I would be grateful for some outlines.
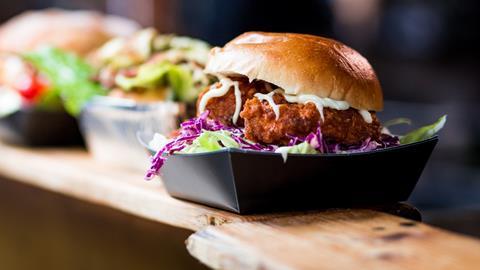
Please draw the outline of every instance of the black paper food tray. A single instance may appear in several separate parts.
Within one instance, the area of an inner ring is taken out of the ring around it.
[[[64,111],[50,111],[31,108],[26,108],[0,118],[0,140],[9,143],[30,146],[54,146],[77,145],[83,145],[83,140],[76,119]]]
[[[169,157],[161,171],[161,177],[169,194],[174,197],[242,214],[315,209],[335,207],[389,204],[407,200],[414,188],[438,140],[437,136],[420,142],[362,153],[305,155],[297,154],[289,154],[285,164],[280,154],[234,149],[227,149],[214,152],[194,154],[176,154]]]

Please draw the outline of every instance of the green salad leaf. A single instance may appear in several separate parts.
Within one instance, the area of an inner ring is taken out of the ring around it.
[[[91,81],[94,71],[90,66],[79,57],[56,48],[48,47],[44,47],[34,52],[28,53],[23,55],[24,59],[29,62],[47,78],[50,83],[51,90],[49,101],[56,94],[62,101],[66,111],[75,116],[79,114],[84,104],[96,95],[103,95],[107,92],[101,86]]]
[[[211,46],[207,43],[203,41],[189,37],[169,35],[159,35],[154,39],[153,44],[154,50],[159,51],[169,51],[169,52],[182,55],[182,57],[188,60],[195,61],[199,63],[205,64],[207,60]]]
[[[293,146],[289,146],[279,147],[275,152],[281,154],[284,161],[285,162],[286,162],[288,154],[317,154],[318,152],[311,144],[306,141],[299,144]]]
[[[194,87],[192,76],[189,71],[179,66],[166,61],[159,63],[150,63],[140,66],[135,77],[128,77],[120,74],[116,76],[115,81],[118,86],[127,91],[128,91],[134,88],[154,88],[158,86],[163,85],[170,87],[173,91],[174,95],[173,99],[187,102],[195,99],[197,93]]]
[[[204,130],[201,135],[194,140],[191,145],[185,148],[180,152],[185,153],[200,153],[214,151],[219,150],[223,148],[239,148],[239,144],[230,136],[230,132],[224,130],[218,131],[208,131]]]
[[[175,68],[170,69],[167,75],[168,81],[170,85],[174,92],[174,99],[180,101],[189,102],[194,101],[198,94],[198,90],[194,86],[193,80],[192,76],[189,71],[186,70],[180,66],[176,66]]]
[[[288,149],[288,153],[297,154],[317,154],[318,152],[311,144],[307,142],[304,142],[297,145],[292,146]]]
[[[386,128],[393,126],[402,124],[411,125],[412,123],[411,119],[407,118],[396,118],[386,121],[383,125],[383,127],[388,127]]]
[[[131,77],[120,74],[115,77],[115,83],[119,86],[124,90],[128,91],[134,88],[152,88],[159,84],[161,80],[165,77],[169,69],[171,64],[166,63],[161,65],[151,64],[142,65],[138,70],[136,76]]]
[[[120,37],[115,38],[107,42],[96,51],[93,60],[98,61],[102,64],[107,65],[116,69],[129,67],[144,62],[150,57],[153,52],[153,40],[158,35],[157,31],[152,28],[146,28],[136,33],[132,36],[130,38]]]
[[[406,134],[407,135],[400,136],[400,140],[401,144],[405,144],[412,143],[424,140],[429,138],[433,136],[437,133],[443,128],[445,124],[447,119],[447,115],[444,115],[438,119],[435,123],[420,128],[412,131]]]

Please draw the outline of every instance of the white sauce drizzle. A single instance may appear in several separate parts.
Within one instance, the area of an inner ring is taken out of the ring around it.
[[[369,111],[365,110],[358,110],[359,113],[363,118],[365,122],[371,124],[373,121],[372,117]]]
[[[239,87],[239,82],[235,82],[233,83],[234,87],[235,101],[236,102],[234,116],[233,114],[232,121],[235,125],[237,121],[241,110],[242,102],[241,93]]]
[[[346,110],[350,108],[349,102],[343,101],[339,101],[328,98],[321,98],[317,96],[313,95],[297,95],[299,96],[289,95],[285,94],[281,88],[278,88],[266,94],[256,93],[255,95],[260,101],[265,100],[268,102],[270,106],[273,110],[276,116],[276,120],[278,120],[280,116],[280,112],[279,105],[275,104],[272,96],[276,93],[282,94],[289,103],[299,103],[304,104],[309,103],[314,103],[321,116],[322,120],[324,120],[323,109],[325,107],[334,109],[339,110]],[[358,110],[359,114],[361,115],[365,122],[371,124],[373,121],[372,117],[369,111],[365,110]]]
[[[209,100],[212,98],[224,96],[229,90],[232,86],[234,87],[235,103],[235,111],[231,121],[236,124],[240,113],[242,101],[241,98],[241,93],[239,87],[239,82],[230,80],[229,78],[223,77],[219,77],[221,86],[218,88],[214,85],[211,86],[209,90],[202,97],[199,104],[199,113],[203,113]]]
[[[256,93],[255,96],[260,100],[266,100],[276,115],[276,120],[278,120],[280,116],[280,112],[279,105],[275,104],[272,96],[276,93],[282,94],[288,103],[298,103],[300,104],[313,103],[316,107],[321,116],[321,119],[324,120],[323,108],[330,108],[338,110],[346,110],[350,108],[349,102],[344,101],[340,101],[328,98],[321,98],[315,95],[311,95],[307,94],[294,96],[285,94],[281,88],[278,88],[273,91],[271,91],[267,94]],[[210,88],[203,96],[198,107],[200,113],[204,112],[208,101],[212,98],[224,96],[232,86],[234,87],[235,103],[235,111],[231,121],[236,125],[241,109],[242,101],[241,96],[241,92],[239,88],[239,82],[230,79],[219,75],[221,86],[217,89],[214,84]],[[373,121],[371,114],[366,110],[357,110],[366,123],[372,123]],[[267,88],[271,88],[269,84]]]
[[[293,147],[290,146],[283,146],[285,147],[280,147],[275,150],[275,153],[280,153],[284,162],[285,163],[286,163],[288,155],[288,151]]]
[[[299,96],[288,95],[284,94],[285,99],[289,102],[292,103],[299,103],[301,104],[312,103],[315,105],[321,116],[322,120],[324,120],[323,108],[325,107],[334,109],[339,110],[347,110],[350,106],[348,102],[344,101],[339,101],[328,98],[321,98],[315,95],[297,95]]]
[[[267,101],[274,112],[276,116],[276,120],[278,120],[280,115],[279,105],[275,104],[275,103],[273,99],[273,95],[276,94],[278,89],[274,91],[272,91],[267,94],[256,93],[254,96],[258,98],[260,101],[265,100]]]

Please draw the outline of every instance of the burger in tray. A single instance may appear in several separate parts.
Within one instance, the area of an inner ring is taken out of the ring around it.
[[[173,196],[202,203],[240,213],[330,206],[395,202],[408,199],[437,141],[435,134],[445,123],[445,116],[433,124],[403,136],[392,135],[380,122],[376,114],[383,109],[383,95],[377,76],[368,61],[356,51],[335,40],[305,34],[249,32],[241,35],[222,47],[211,50],[205,71],[219,79],[201,93],[197,102],[198,117],[184,122],[173,138],[166,138],[158,135],[148,144],[154,155],[146,179],[160,175]]]
[[[151,28],[146,28],[128,37],[112,39],[89,56],[90,63],[96,68],[97,72],[93,79],[107,90],[106,96],[96,97],[83,110],[81,116],[82,129],[86,139],[88,148],[95,158],[102,161],[135,169],[144,170],[147,157],[143,148],[138,142],[136,133],[139,129],[152,134],[156,133],[168,134],[175,130],[181,120],[188,119],[187,115],[194,116],[193,110],[196,98],[201,90],[210,84],[212,77],[203,72],[210,48],[208,44],[200,40],[181,36],[161,34]]]
[[[104,94],[102,87],[90,81],[95,71],[83,60],[83,56],[94,50],[113,37],[131,34],[138,28],[138,24],[127,19],[90,11],[70,11],[58,9],[48,9],[36,11],[28,11],[14,17],[0,26],[0,138],[5,141],[31,145],[68,144],[82,142],[75,118],[85,103],[94,96]]]

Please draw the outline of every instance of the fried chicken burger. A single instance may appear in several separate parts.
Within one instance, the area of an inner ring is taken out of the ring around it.
[[[212,151],[224,148],[234,148],[281,153],[285,159],[288,153],[314,154],[319,153],[343,153],[367,151],[399,144],[398,138],[389,134],[382,133],[382,126],[375,113],[383,109],[383,96],[381,87],[376,75],[368,61],[355,50],[335,40],[311,35],[284,33],[247,32],[234,39],[221,48],[216,47],[211,50],[205,71],[217,77],[218,81],[204,90],[197,100],[197,117],[182,124],[177,136],[171,139],[159,138],[153,143],[159,150],[146,177],[151,177],[157,173],[168,155],[176,152],[189,153]]]

